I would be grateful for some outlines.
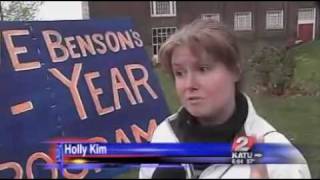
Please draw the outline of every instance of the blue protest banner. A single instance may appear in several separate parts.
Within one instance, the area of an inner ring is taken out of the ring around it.
[[[43,170],[42,166],[34,165],[39,161],[51,162],[54,160],[48,154],[49,145],[43,142],[56,138],[67,137],[89,139],[102,142],[137,143],[148,142],[155,128],[169,113],[167,106],[157,79],[152,69],[151,63],[144,49],[144,45],[140,34],[136,31],[130,18],[116,18],[107,20],[97,20],[26,22],[0,22],[1,38],[0,83],[0,177],[47,177],[52,178],[61,176],[57,169]],[[94,171],[90,172],[84,170],[79,173],[64,172],[64,177],[91,177],[98,177],[103,171],[99,173]]]

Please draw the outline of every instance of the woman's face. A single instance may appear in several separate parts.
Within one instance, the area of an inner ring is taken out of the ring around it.
[[[235,83],[238,79],[238,75],[228,70],[224,64],[217,60],[210,57],[206,59],[201,59],[195,56],[190,50],[188,46],[180,46],[175,48],[172,55],[172,68],[175,80],[176,90],[181,103],[188,111],[192,115],[200,119],[207,119],[206,121],[223,117],[223,113],[225,113],[232,108],[232,103],[234,103],[235,97]]]

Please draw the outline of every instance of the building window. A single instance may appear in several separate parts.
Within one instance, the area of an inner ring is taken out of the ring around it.
[[[266,29],[283,29],[283,10],[271,10],[266,12]]]
[[[314,8],[302,8],[298,10],[298,20],[301,21],[313,21],[314,19]]]
[[[236,12],[234,18],[234,30],[239,31],[248,30],[252,30],[252,13],[250,12]]]
[[[176,16],[176,2],[174,1],[151,1],[151,17],[167,17]]]
[[[152,28],[152,39],[153,55],[158,55],[158,52],[162,43],[164,43],[168,37],[176,31],[176,27],[160,27],[158,28]]]
[[[201,18],[204,19],[212,19],[218,22],[220,22],[220,14],[218,13],[211,13],[209,14],[201,14]]]

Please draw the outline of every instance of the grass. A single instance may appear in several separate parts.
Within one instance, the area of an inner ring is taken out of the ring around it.
[[[282,108],[281,111],[286,118],[284,118],[283,123],[288,123],[288,128],[287,132],[296,138],[297,143],[306,144],[308,148],[304,151],[308,152],[305,155],[309,163],[313,179],[314,178],[320,178],[320,159],[319,155],[320,143],[320,136],[317,130],[320,126],[320,114],[319,110],[320,104],[320,97],[297,97],[294,99],[292,98],[288,100],[285,107]],[[304,44],[293,49],[294,54],[297,61],[297,66],[295,70],[295,77],[294,82],[297,83],[302,84],[305,88],[318,91],[320,90],[320,44],[320,40],[316,40],[309,43]],[[272,116],[276,113],[269,112],[270,116]],[[290,119],[295,120],[290,123]],[[292,112],[294,113],[287,113]]]
[[[265,118],[270,123],[280,132],[282,133],[301,150],[309,165],[310,170],[313,178],[320,178],[320,158],[319,154],[320,144],[320,134],[318,133],[318,129],[320,126],[320,113],[319,109],[320,105],[320,97],[306,97],[302,96],[296,97],[288,97],[284,98],[265,96],[251,96],[254,104],[259,115]]]
[[[165,98],[170,110],[172,113],[176,111],[180,105],[179,102],[176,92],[175,88],[174,87],[174,83],[172,79],[169,74],[164,73],[161,69],[157,68],[155,68],[156,73],[160,82],[162,89],[165,95]]]
[[[301,150],[308,162],[311,173],[313,178],[320,178],[320,158],[319,154],[320,144],[320,135],[317,130],[320,126],[320,113],[319,109],[320,105],[320,97],[307,97],[303,96],[291,97],[280,97],[260,96],[251,94],[250,96],[258,113],[276,128],[280,132],[284,134],[289,139]],[[158,76],[164,92],[166,100],[170,108],[171,112],[175,112],[179,106],[174,87],[171,78],[157,69],[156,72]],[[138,170],[134,169],[118,177],[119,178],[138,178]]]
[[[320,105],[320,97],[303,96],[287,97],[278,97],[266,96],[250,94],[258,114],[264,118],[275,127],[278,131],[282,133],[302,151],[308,163],[313,178],[320,178],[320,158],[319,154],[320,144],[320,135],[317,130],[320,126],[320,113],[319,109]],[[178,109],[179,105],[176,95],[173,83],[170,77],[162,72],[157,68],[156,71],[163,89],[165,96],[167,102],[171,111],[174,112]],[[317,67],[320,68],[320,63]]]
[[[320,40],[316,40],[309,43],[303,44],[292,49],[292,51],[294,54],[295,59],[297,62],[297,67],[295,71],[295,83],[299,83],[303,82],[303,85],[310,89],[310,88],[315,89],[320,89],[320,73],[319,69],[320,65]]]
[[[287,138],[297,146],[303,154],[307,161],[311,172],[312,178],[320,178],[320,157],[319,153],[320,145],[320,133],[318,133],[318,128],[320,128],[320,97],[304,96],[280,97],[267,96],[250,94],[254,105],[258,114],[264,118],[280,132],[284,134]],[[301,83],[308,88],[320,88],[320,40],[301,45],[291,50],[293,52],[297,61],[297,66],[295,72],[294,83]],[[174,86],[171,78],[156,68],[155,70],[161,84],[166,100],[171,112],[174,112],[178,109],[179,105]],[[138,178],[138,169],[134,169],[118,177],[119,178]]]

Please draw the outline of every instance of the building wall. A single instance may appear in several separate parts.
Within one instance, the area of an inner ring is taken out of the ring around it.
[[[81,2],[82,14],[82,19],[90,19],[89,7],[88,2],[89,1],[83,1]]]
[[[151,58],[152,52],[152,27],[163,27],[174,26],[178,28],[188,23],[197,18],[201,18],[201,14],[208,13],[220,13],[220,20],[233,30],[234,26],[234,13],[241,11],[251,11],[253,24],[251,31],[234,31],[239,40],[240,48],[243,53],[243,58],[248,58],[258,45],[269,44],[276,46],[284,46],[295,39],[297,31],[297,26],[298,8],[317,7],[317,2],[313,1],[257,1],[250,1],[244,2],[234,1],[176,1],[176,17],[151,17],[150,6],[150,1],[107,1],[103,2],[97,1],[89,1],[89,6],[90,18],[93,19],[111,17],[128,16],[132,17],[138,31],[140,32],[146,48]],[[283,9],[284,20],[283,18],[284,28],[279,30],[266,30],[266,11]],[[316,38],[319,37],[319,8],[316,9],[317,18],[315,26]]]

